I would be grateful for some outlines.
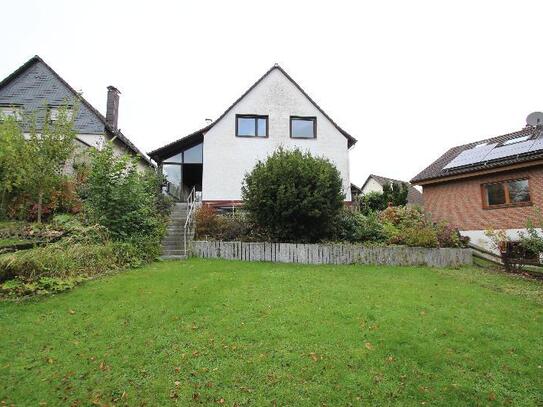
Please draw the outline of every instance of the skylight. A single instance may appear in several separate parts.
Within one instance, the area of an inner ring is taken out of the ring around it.
[[[526,141],[530,139],[532,137],[529,135],[525,136],[523,136],[512,139],[505,141],[501,144],[502,146],[509,145]]]

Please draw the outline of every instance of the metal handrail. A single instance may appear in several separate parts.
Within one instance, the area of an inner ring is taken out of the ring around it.
[[[192,219],[194,215],[194,211],[196,198],[196,190],[194,186],[187,198],[187,215],[184,227],[184,247],[185,255],[187,255],[187,241],[188,231],[192,223]]]

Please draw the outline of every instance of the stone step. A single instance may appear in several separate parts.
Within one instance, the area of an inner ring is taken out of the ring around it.
[[[173,248],[176,249],[180,248],[184,248],[184,242],[164,242],[162,246],[163,249],[169,249]]]
[[[166,236],[163,240],[163,242],[182,242],[185,240],[184,237],[185,236]]]
[[[163,256],[184,256],[186,255],[184,250],[183,250],[177,249],[179,250],[164,250],[162,253]]]
[[[188,257],[185,255],[163,255],[159,257],[161,258],[159,259],[166,260],[184,260]]]

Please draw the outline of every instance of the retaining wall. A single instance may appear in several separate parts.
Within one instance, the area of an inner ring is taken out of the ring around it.
[[[450,267],[473,264],[471,249],[447,248],[418,248],[398,246],[384,247],[365,247],[360,245],[342,244],[304,244],[282,243],[259,243],[208,241],[193,241],[191,245],[192,256],[204,258],[219,258],[231,260],[256,261],[264,261],[307,264],[367,264],[378,265]]]

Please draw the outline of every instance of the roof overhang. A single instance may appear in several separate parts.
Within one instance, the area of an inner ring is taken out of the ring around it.
[[[509,165],[490,168],[485,168],[465,173],[456,174],[448,176],[443,176],[436,178],[427,179],[418,181],[412,181],[411,184],[422,186],[433,185],[446,182],[476,177],[485,175],[511,171],[521,169],[537,166],[543,166],[543,158],[532,161],[528,161]]]
[[[195,145],[203,142],[203,138],[205,133],[211,126],[208,126],[180,139],[166,145],[150,152],[148,154],[152,159],[158,163],[162,162],[163,160],[176,154],[181,151],[185,150]]]

